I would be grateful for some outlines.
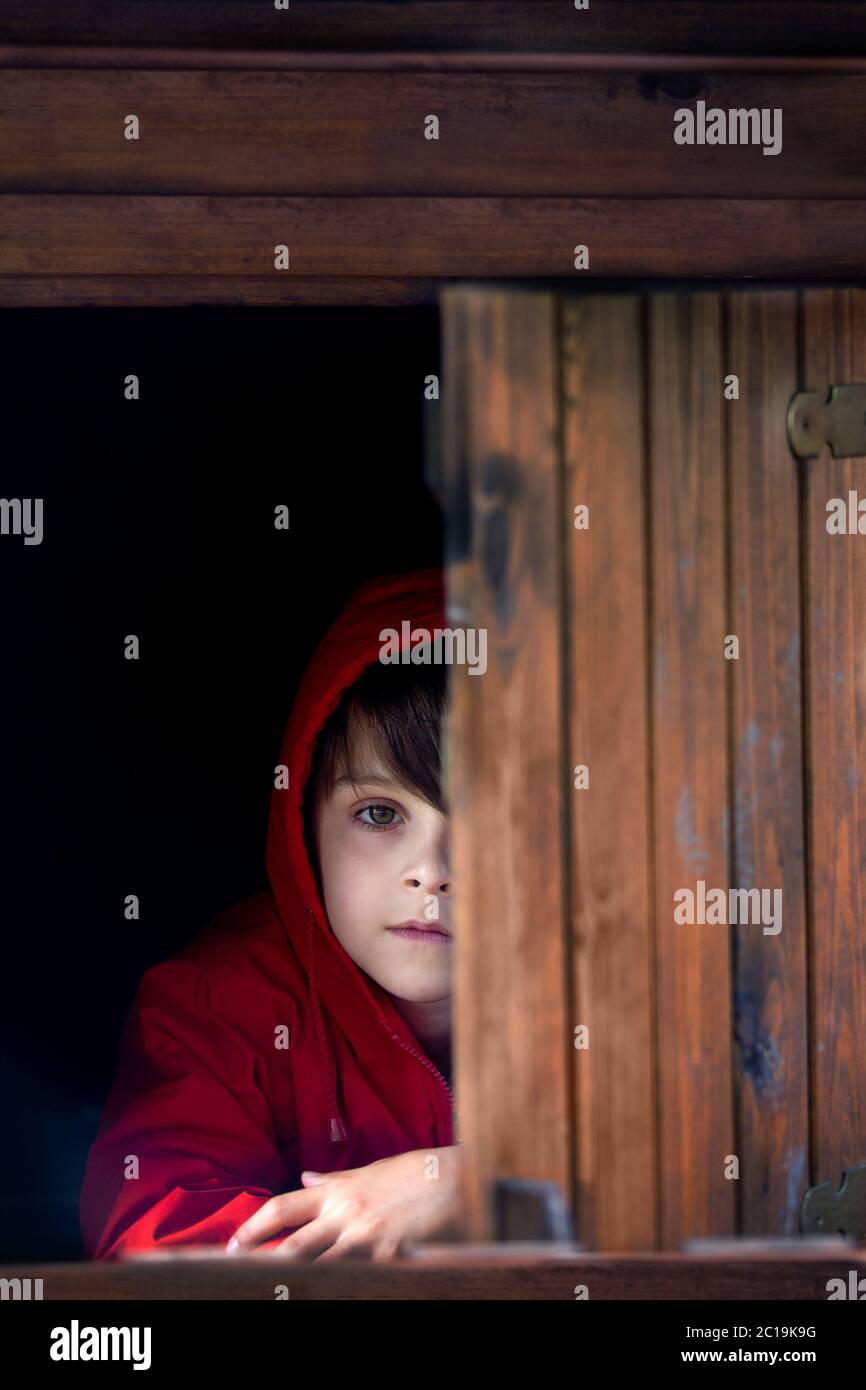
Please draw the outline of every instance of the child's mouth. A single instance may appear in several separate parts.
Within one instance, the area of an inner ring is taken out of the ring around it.
[[[452,939],[447,933],[431,928],[425,928],[405,925],[386,928],[393,934],[417,942],[434,942],[450,946]]]

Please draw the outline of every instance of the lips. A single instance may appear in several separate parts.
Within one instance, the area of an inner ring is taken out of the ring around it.
[[[388,927],[387,930],[408,940],[450,943],[451,939],[451,933],[434,926],[429,922],[423,922],[417,919],[412,919],[405,922]]]

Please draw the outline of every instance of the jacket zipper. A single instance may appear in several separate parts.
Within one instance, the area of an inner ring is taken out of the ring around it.
[[[437,1077],[447,1092],[450,1100],[451,1121],[455,1142],[459,1142],[455,1120],[454,1095],[450,1087],[442,1074],[429,1059],[412,1047],[401,1038],[397,1032],[392,1032],[391,1036],[396,1041],[408,1052],[419,1060],[429,1070]]]
[[[408,1052],[419,1060],[429,1070],[437,1077],[448,1094],[450,1103],[451,1123],[455,1141],[459,1143],[455,1119],[454,1094],[442,1074],[429,1059],[405,1042],[398,1034],[389,1030],[390,1036],[396,1041]],[[312,909],[306,904],[307,913],[316,923],[316,916]]]

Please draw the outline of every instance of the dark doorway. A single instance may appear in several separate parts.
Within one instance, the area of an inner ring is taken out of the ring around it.
[[[353,588],[369,575],[440,562],[441,520],[422,473],[426,376],[439,371],[437,309],[193,308],[162,310],[7,310],[0,315],[5,364],[4,497],[43,497],[44,533],[39,546],[7,534],[0,545],[4,620],[2,694],[4,977],[2,1088],[5,1099],[2,1199],[3,1255],[8,1260],[80,1258],[77,1203],[83,1165],[113,1071],[118,1033],[142,971],[187,941],[216,913],[265,885],[264,852],[272,768],[297,682],[317,641]],[[141,921],[125,922],[122,902],[129,891],[141,898]],[[139,634],[141,660],[123,659],[124,637]],[[132,373],[140,380],[140,400],[124,399],[124,381]],[[274,507],[290,508],[289,530],[274,529]]]

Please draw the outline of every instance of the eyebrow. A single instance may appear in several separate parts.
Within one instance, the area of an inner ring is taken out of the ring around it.
[[[367,769],[359,769],[353,774],[345,773],[336,778],[334,785],[334,791],[342,787],[365,784],[383,787],[398,788],[402,785],[393,779]]]

